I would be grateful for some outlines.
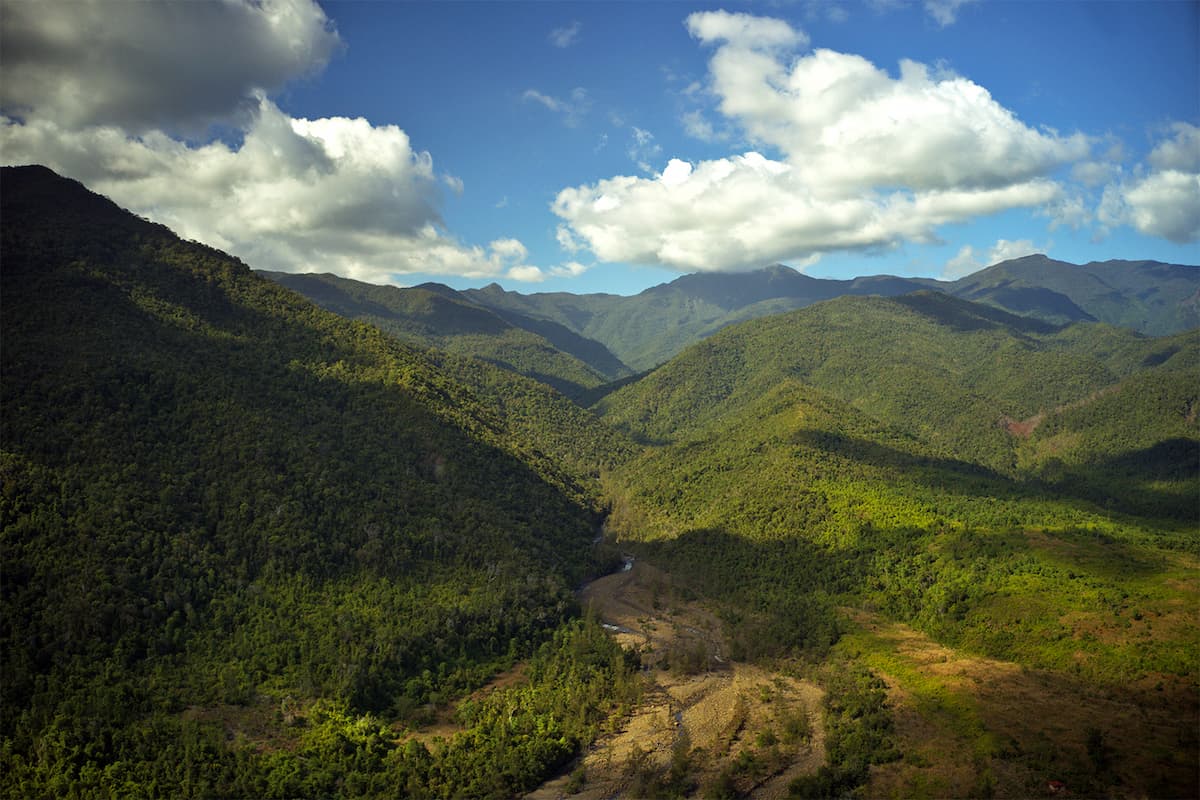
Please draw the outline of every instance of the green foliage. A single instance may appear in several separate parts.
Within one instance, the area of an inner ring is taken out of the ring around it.
[[[866,782],[871,765],[887,763],[901,757],[893,743],[893,723],[887,702],[886,686],[880,678],[861,665],[837,659],[831,662],[822,670],[821,679],[826,688],[825,711],[826,743],[829,762],[814,774],[793,780],[789,786],[789,798],[823,798],[844,796]]]
[[[751,657],[800,650],[822,653],[840,634],[836,605],[862,605],[917,626],[942,641],[1037,667],[1077,671],[1090,680],[1115,684],[1159,672],[1198,675],[1200,630],[1194,621],[1173,620],[1170,636],[1123,623],[1130,613],[1168,614],[1194,596],[1179,588],[1198,546],[1195,524],[1200,439],[1196,425],[1198,344],[1194,333],[1154,341],[1102,326],[1045,333],[1036,325],[937,294],[894,300],[848,298],[724,331],[601,402],[598,409],[653,446],[605,476],[614,503],[609,525],[642,545],[648,556],[724,607],[736,657]],[[1008,432],[994,415],[1006,402],[1022,414],[1047,407],[1028,439]],[[887,410],[903,395],[911,398],[912,414],[898,417]],[[1142,632],[1088,636],[1088,625]],[[928,427],[931,418],[958,432],[954,441]]]

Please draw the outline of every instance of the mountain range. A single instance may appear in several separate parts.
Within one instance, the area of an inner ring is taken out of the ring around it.
[[[0,408],[0,797],[514,797],[560,774],[559,791],[587,797],[624,790],[656,796],[755,796],[771,783],[788,796],[1041,796],[1052,779],[1079,796],[1186,796],[1200,781],[1200,516],[1200,331],[1195,326],[1197,268],[1138,261],[1068,266],[1037,255],[1000,264],[950,284],[888,277],[823,282],[780,266],[743,276],[693,275],[628,297],[377,287],[324,275],[259,274],[233,256],[178,237],[43,167],[0,171]],[[580,585],[633,560],[657,567],[645,614],[687,605],[718,650],[656,653],[578,607]],[[598,767],[591,746],[643,723],[672,732],[662,752],[631,751]],[[800,675],[813,683],[808,723],[749,713]],[[717,719],[704,750],[686,735],[698,722],[678,705],[690,691]],[[652,676],[694,671],[697,683],[668,692]],[[732,662],[754,665],[762,679],[736,684]]]
[[[497,363],[509,363],[523,374],[549,376],[570,394],[600,379],[616,379],[658,366],[692,343],[736,322],[800,308],[842,296],[898,296],[921,290],[937,291],[1057,325],[1080,321],[1100,321],[1153,335],[1174,333],[1200,325],[1200,268],[1149,261],[1110,261],[1076,265],[1037,254],[996,264],[950,283],[931,279],[876,276],[842,280],[812,278],[781,264],[741,275],[691,274],[631,296],[557,293],[524,294],[507,291],[496,284],[460,292],[435,283],[406,289],[374,287],[330,275],[265,274],[336,312],[381,324],[416,341],[435,346],[483,352],[483,342],[490,337]],[[583,364],[547,364],[547,344]],[[482,313],[484,309],[500,317],[500,322]],[[462,345],[453,342],[466,336],[473,337]]]

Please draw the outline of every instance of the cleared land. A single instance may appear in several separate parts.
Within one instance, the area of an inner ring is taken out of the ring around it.
[[[648,682],[642,701],[617,730],[603,737],[565,773],[528,796],[535,800],[574,797],[586,800],[635,794],[653,779],[667,780],[674,764],[684,773],[679,779],[688,794],[699,795],[722,781],[739,792],[758,798],[785,798],[790,781],[815,770],[826,761],[821,709],[822,690],[814,684],[752,665],[728,662],[723,655],[727,650],[719,621],[698,603],[681,600],[664,574],[640,561],[630,569],[599,579],[584,589],[583,598],[622,645],[640,653]]]

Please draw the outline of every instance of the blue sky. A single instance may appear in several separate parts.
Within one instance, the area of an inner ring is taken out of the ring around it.
[[[388,3],[267,0],[261,4],[126,4],[33,4],[4,1],[1,154],[6,163],[44,162],[135,210],[267,269],[335,272],[371,282],[405,285],[434,280],[461,288],[497,281],[515,291],[633,292],[697,270],[741,271],[781,261],[823,278],[887,273],[953,278],[1001,259],[1037,251],[1072,262],[1121,258],[1200,263],[1200,125],[1197,40],[1200,5],[1182,2],[559,3]],[[82,48],[62,39],[63,27],[75,30]]]

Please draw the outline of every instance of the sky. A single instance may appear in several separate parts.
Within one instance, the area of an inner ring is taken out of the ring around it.
[[[691,272],[744,272],[780,262],[820,278],[886,274],[954,279],[1004,259],[1040,252],[1075,264],[1120,257],[1200,265],[1200,4],[1194,2],[903,0],[696,3],[330,2],[295,0],[156,2],[0,0],[0,163],[43,163],[186,237],[225,250],[260,269],[334,273],[366,282],[406,286],[434,280],[460,289],[498,282],[508,290],[633,293]]]

